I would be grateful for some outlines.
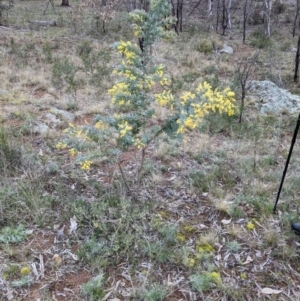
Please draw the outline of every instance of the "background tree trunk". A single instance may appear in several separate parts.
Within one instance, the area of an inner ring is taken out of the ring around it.
[[[183,8],[183,0],[177,0],[176,6],[173,0],[171,0],[172,10],[172,14],[177,20],[176,19],[175,30],[178,35],[180,31],[181,33],[182,31],[182,26],[183,12],[182,14]]]
[[[69,0],[62,0],[61,6],[69,6]]]
[[[270,28],[271,18],[272,4],[272,0],[264,0],[263,4],[264,20],[264,34],[269,37],[271,35]]]
[[[254,0],[244,0],[243,9],[242,7],[243,13],[243,45],[245,42],[246,36],[246,32],[249,15],[251,14],[252,5],[252,1]]]
[[[211,16],[212,14],[212,0],[207,0],[207,17]]]

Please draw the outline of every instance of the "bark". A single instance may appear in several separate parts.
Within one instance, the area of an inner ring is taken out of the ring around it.
[[[231,29],[231,13],[230,8],[231,10],[231,0],[222,0],[222,26],[223,32],[222,30],[222,35],[225,35],[225,32],[227,28]]]
[[[252,1],[254,0],[245,0],[243,6],[243,44],[245,43],[246,37],[246,32],[249,15],[251,14],[252,5]]]
[[[207,17],[210,17],[212,14],[212,0],[207,0]]]
[[[297,82],[298,82],[299,78],[299,67],[300,51],[300,35],[298,39],[297,51],[295,59],[295,66],[294,81]]]
[[[295,33],[297,25],[297,21],[299,16],[300,6],[300,0],[297,0],[297,4],[295,16],[293,27],[293,37],[295,37]]]
[[[220,3],[221,0],[217,0],[217,9],[216,24],[216,32],[218,32],[219,24],[220,16],[220,12],[221,8],[219,7],[221,6]]]
[[[231,8],[232,0],[228,0],[226,7],[227,22],[227,26],[230,30],[231,28]]]
[[[271,34],[270,28],[271,18],[272,4],[272,0],[264,0],[263,4],[264,10],[264,34],[269,37]]]
[[[61,6],[69,6],[69,0],[62,0]]]
[[[183,0],[177,0],[176,6],[174,3],[174,0],[171,0],[172,10],[172,15],[177,18],[174,28],[176,33],[179,34],[179,32],[182,32],[182,22],[183,16],[182,12],[183,8]]]

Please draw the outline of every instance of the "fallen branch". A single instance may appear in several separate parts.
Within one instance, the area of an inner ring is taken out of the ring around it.
[[[30,24],[41,26],[57,26],[57,25],[56,21],[43,21],[38,20],[34,21],[29,21]]]

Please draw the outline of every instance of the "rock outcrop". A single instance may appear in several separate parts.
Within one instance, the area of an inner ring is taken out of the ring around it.
[[[263,114],[272,113],[279,113],[284,111],[294,113],[300,111],[300,96],[292,94],[288,91],[277,86],[272,82],[267,80],[259,81],[254,80],[248,82],[247,89],[247,99],[251,100],[255,103],[255,107]]]

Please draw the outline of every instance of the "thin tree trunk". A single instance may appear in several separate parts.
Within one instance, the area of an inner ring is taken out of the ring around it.
[[[216,26],[216,32],[218,32],[219,25],[220,11],[220,1],[222,0],[217,0],[217,11]]]
[[[212,14],[212,0],[207,0],[207,17],[210,17]]]
[[[252,0],[246,0],[244,1],[243,10],[243,44],[245,43],[246,37],[246,32],[248,20],[249,16],[251,12],[252,4]]]
[[[271,16],[272,4],[272,0],[264,0],[264,34],[269,37],[271,34],[270,30]]]
[[[294,81],[297,82],[298,82],[299,78],[299,67],[300,51],[300,35],[298,39],[297,51],[295,59],[295,66]]]
[[[293,37],[295,37],[295,35],[297,24],[297,20],[299,16],[300,6],[300,0],[297,0],[297,4],[295,17],[294,21],[293,30]]]
[[[227,23],[227,26],[230,30],[231,28],[231,8],[232,0],[228,0],[228,2],[226,6]]]

